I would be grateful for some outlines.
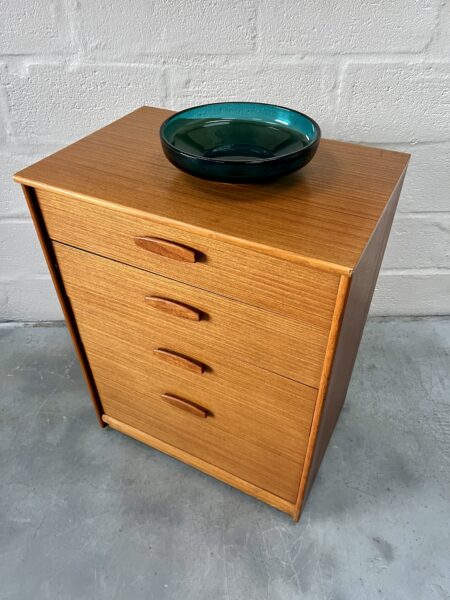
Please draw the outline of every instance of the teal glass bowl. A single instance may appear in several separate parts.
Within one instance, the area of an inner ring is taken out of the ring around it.
[[[163,150],[168,160],[181,170],[196,176],[217,181],[242,183],[272,180],[300,169],[312,159],[319,145],[321,133],[318,124],[307,115],[291,109],[270,104],[247,102],[223,102],[193,107],[174,114],[163,123],[160,129],[160,136]]]

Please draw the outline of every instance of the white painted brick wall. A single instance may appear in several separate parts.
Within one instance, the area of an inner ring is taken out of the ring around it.
[[[332,130],[334,118],[333,93],[335,81],[335,65],[301,63],[293,65],[274,64],[257,66],[249,72],[249,67],[223,66],[203,66],[203,68],[179,66],[167,68],[167,75],[170,92],[166,105],[171,108],[180,109],[200,103],[215,102],[225,99],[233,100],[244,99],[296,106],[302,106],[302,110],[320,121],[323,130]]]
[[[326,0],[305,0],[298,2],[291,0],[261,0],[259,18],[261,46],[270,53],[275,49],[283,53],[328,53],[332,54],[413,52],[423,50],[427,45],[434,30],[439,9],[439,5],[432,0],[383,0],[376,2],[366,2],[355,0],[341,0],[337,2],[330,2]]]
[[[121,0],[120,4],[105,0],[94,2],[80,2],[80,18],[77,27],[88,51],[99,57],[120,60],[125,57],[131,59],[150,54],[165,55],[170,54],[174,55],[203,54],[211,55],[220,54],[226,55],[242,53],[251,53],[255,50],[256,36],[256,3],[251,0],[193,0],[177,1]]]
[[[16,142],[20,143],[59,142],[72,141],[128,112],[137,106],[147,103],[158,105],[162,104],[164,94],[163,71],[161,67],[138,65],[117,66],[113,65],[96,65],[70,66],[58,64],[36,64],[24,69],[22,73],[8,72],[1,77],[10,113],[10,120]]]
[[[6,55],[16,55],[41,52],[53,53],[64,52],[68,50],[67,36],[64,26],[64,12],[63,5],[59,2],[42,2],[42,0],[14,0],[8,1],[0,0],[0,12],[2,25],[0,29],[0,53]]]
[[[177,109],[208,101],[243,99],[275,102],[301,109],[320,121],[325,136],[410,152],[412,160],[374,299],[372,314],[450,314],[450,0],[380,0],[376,2],[306,0],[127,0],[121,2],[77,0],[0,0],[0,320],[48,320],[62,317],[19,187],[11,182],[12,173],[140,105],[147,104]]]
[[[425,63],[421,60],[386,62],[347,62],[343,69],[340,85],[337,126],[338,135],[353,141],[389,142],[442,141],[450,139],[450,56],[448,63]]]

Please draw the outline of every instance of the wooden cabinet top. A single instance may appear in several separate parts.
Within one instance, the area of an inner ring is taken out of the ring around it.
[[[109,203],[124,211],[145,216],[153,220],[229,242],[265,254],[343,274],[351,273],[375,228],[388,201],[402,177],[409,158],[407,154],[323,139],[313,160],[302,170],[270,184],[225,184],[198,179],[181,172],[169,163],[163,154],[159,139],[159,126],[171,111],[147,107],[143,107],[16,174],[15,180],[26,185],[60,192],[99,203]]]

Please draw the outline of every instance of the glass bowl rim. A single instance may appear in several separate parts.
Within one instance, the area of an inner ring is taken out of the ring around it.
[[[171,120],[184,113],[196,109],[212,106],[232,104],[261,105],[284,110],[291,113],[294,113],[303,117],[310,121],[316,129],[316,134],[315,138],[302,148],[294,152],[268,158],[258,159],[246,159],[240,160],[237,164],[257,164],[279,161],[288,158],[293,158],[300,155],[309,149],[321,139],[321,129],[317,122],[310,116],[300,111],[284,106],[270,103],[234,100],[236,101],[228,101],[208,103],[193,106],[174,113],[164,120],[159,129],[160,137],[163,143],[169,147],[176,153],[187,158],[193,159],[209,163],[214,163],[229,164],[229,162],[220,158],[210,158],[193,154],[183,151],[178,148],[168,140],[164,133],[164,129]]]

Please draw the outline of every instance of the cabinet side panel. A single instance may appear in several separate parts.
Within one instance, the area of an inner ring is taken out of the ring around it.
[[[47,232],[34,189],[28,186],[22,185],[23,192],[26,200],[41,247],[63,312],[68,329],[70,334],[79,360],[83,375],[88,387],[99,424],[102,428],[106,426],[102,419],[103,411],[100,400],[93,377],[79,333],[69,300],[65,292],[57,261],[53,251],[52,244]]]
[[[365,249],[352,276],[341,327],[329,378],[315,446],[310,466],[303,503],[308,495],[324,455],[333,431],[344,403],[351,376],[367,317],[396,209],[405,173],[403,173],[370,240]]]

